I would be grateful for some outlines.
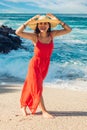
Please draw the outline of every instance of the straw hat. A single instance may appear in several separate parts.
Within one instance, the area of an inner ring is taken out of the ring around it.
[[[43,15],[41,16],[37,19],[34,19],[34,21],[29,22],[28,26],[32,29],[35,30],[37,23],[44,22],[49,22],[51,24],[51,28],[53,28],[57,26],[57,25],[61,22],[56,19],[48,18],[50,17],[46,16]]]

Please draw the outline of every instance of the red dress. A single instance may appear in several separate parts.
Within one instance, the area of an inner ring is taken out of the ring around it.
[[[28,71],[24,84],[22,92],[20,101],[21,103],[21,107],[28,106],[32,114],[34,114],[35,113],[37,108],[40,101],[40,99],[42,95],[42,91],[43,87],[42,88],[43,81],[47,74],[50,61],[50,57],[52,53],[53,47],[53,40],[50,40],[52,41],[48,44],[42,43],[38,40],[35,47],[34,48],[34,55],[32,59],[30,61]]]

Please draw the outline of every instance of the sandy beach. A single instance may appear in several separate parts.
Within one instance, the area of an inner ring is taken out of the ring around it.
[[[22,84],[18,85],[14,84],[12,85],[0,85],[0,130],[87,130],[87,91],[81,91],[55,88],[50,88],[44,87],[43,95],[45,102],[46,107],[51,114],[55,116],[56,117],[52,119],[48,119],[44,118],[43,117],[39,108],[37,109],[37,113],[34,115],[30,115],[26,117],[23,117],[20,110],[20,101],[19,103],[21,91],[22,87]]]

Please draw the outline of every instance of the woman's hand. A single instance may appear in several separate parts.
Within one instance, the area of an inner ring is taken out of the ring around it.
[[[46,14],[46,16],[52,19],[57,20],[58,20],[59,24],[61,21],[61,20],[57,18],[57,17],[50,13]]]
[[[53,14],[49,13],[45,15],[47,16],[54,19],[54,18],[57,19]]]
[[[31,20],[29,21],[36,20],[40,17],[40,16],[41,15],[37,15],[35,16],[28,20]]]
[[[29,23],[33,23],[31,22],[37,20],[40,16],[41,15],[37,15],[33,17],[26,21],[24,24],[26,27]]]

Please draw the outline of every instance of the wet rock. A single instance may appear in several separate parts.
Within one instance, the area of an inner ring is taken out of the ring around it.
[[[21,37],[19,37],[15,34],[15,30],[13,30],[13,29],[3,25],[1,25],[0,28],[0,53],[7,53],[11,51],[12,50],[17,50],[19,48],[26,49],[22,46],[21,42],[22,44],[22,40],[19,38]]]

